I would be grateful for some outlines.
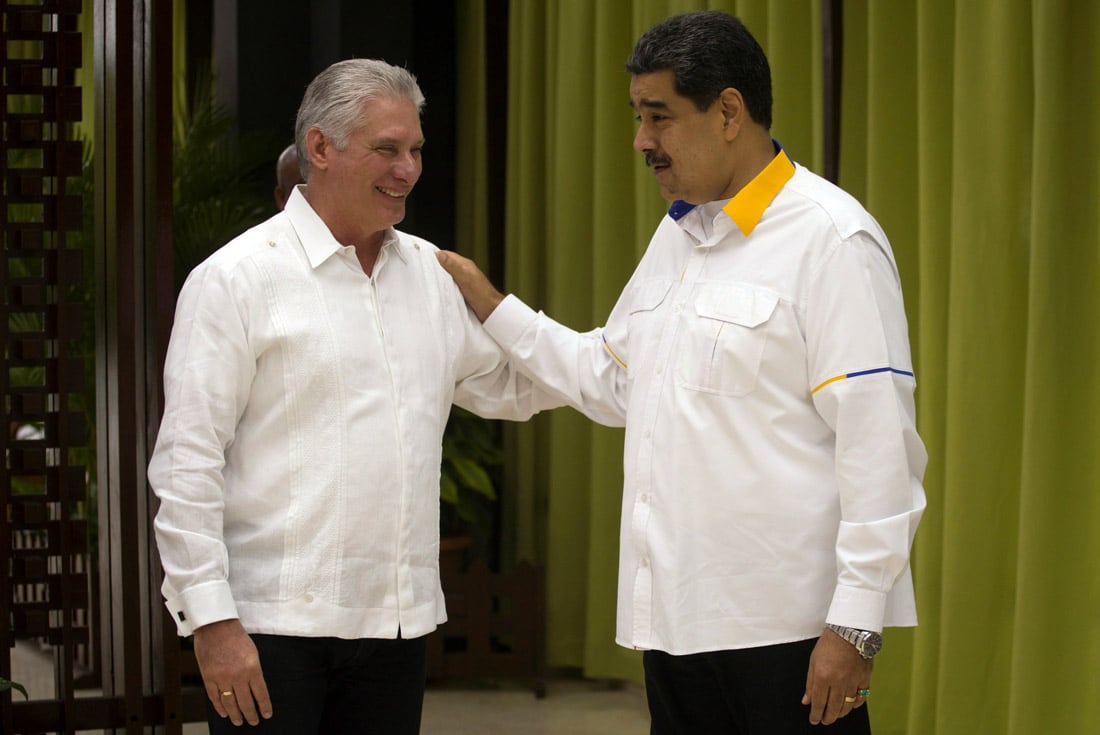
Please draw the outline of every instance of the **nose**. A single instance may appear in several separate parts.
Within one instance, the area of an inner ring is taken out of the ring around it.
[[[655,150],[656,147],[652,136],[646,124],[642,122],[639,126],[633,141],[633,148],[640,153]]]
[[[394,174],[401,180],[410,183],[415,183],[422,171],[422,162],[419,151],[406,151],[395,160],[393,166]]]

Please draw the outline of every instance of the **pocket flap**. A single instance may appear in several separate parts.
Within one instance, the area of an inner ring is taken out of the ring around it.
[[[630,313],[655,310],[663,302],[672,285],[670,281],[664,280],[650,280],[642,283],[635,287],[630,306]]]
[[[736,286],[725,285],[704,287],[695,298],[696,313],[702,317],[734,323],[749,328],[753,328],[767,321],[771,316],[779,300],[777,295],[769,291],[746,286]]]

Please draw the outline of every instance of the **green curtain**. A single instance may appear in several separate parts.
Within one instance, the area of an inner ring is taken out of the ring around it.
[[[1093,733],[1100,716],[1100,513],[1100,387],[1098,371],[1100,291],[1100,4],[1085,0],[845,0],[840,184],[864,202],[890,236],[903,277],[918,383],[919,426],[930,456],[925,482],[930,504],[917,537],[914,561],[921,625],[913,630],[891,629],[876,669],[871,711],[876,734],[966,734]],[[734,11],[755,32],[771,59],[776,97],[774,133],[797,161],[821,171],[820,2],[767,0],[744,2],[513,0],[510,11],[505,288],[578,330],[601,324],[665,209],[651,177],[631,148],[634,131],[623,64],[637,35],[668,14],[705,7]],[[514,523],[515,555],[543,562],[547,569],[549,664],[581,667],[588,676],[640,680],[639,656],[613,645],[622,436],[563,409],[508,428],[510,521]]]
[[[904,3],[845,2],[841,184],[864,201],[889,232],[902,272],[917,363],[919,425],[931,457],[925,481],[930,505],[917,538],[915,569],[922,626],[911,632],[890,631],[889,655],[876,670],[875,720],[878,733],[1093,733],[1100,710],[1100,546],[1090,531],[1100,526],[1097,412],[1100,406],[1096,361],[1100,300],[1095,287],[1100,260],[1100,113],[1100,5],[1072,0],[921,1]],[[1042,694],[1057,691],[1057,704]]]

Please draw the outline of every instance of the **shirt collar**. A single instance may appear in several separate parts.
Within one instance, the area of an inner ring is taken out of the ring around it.
[[[284,209],[296,233],[311,267],[315,269],[334,254],[339,252],[345,247],[335,239],[328,227],[308,202],[303,193],[305,185],[298,185],[293,189]],[[390,226],[384,231],[382,251],[393,250],[403,262],[407,262],[395,230]]]
[[[745,237],[750,235],[775,197],[795,172],[795,165],[780,144],[773,140],[777,152],[772,161],[745,186],[724,206],[723,210],[737,225]],[[671,206],[668,213],[671,218],[679,221],[696,206],[678,199]]]

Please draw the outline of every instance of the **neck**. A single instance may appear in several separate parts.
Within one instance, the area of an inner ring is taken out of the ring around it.
[[[365,274],[369,277],[373,275],[373,269],[376,262],[384,241],[384,232],[380,231],[368,238],[367,242],[363,243],[354,243],[357,257]]]
[[[774,160],[776,153],[775,145],[768,131],[762,128],[754,129],[752,134],[739,137],[736,142],[740,144],[734,152],[734,158],[736,162],[729,192],[731,197],[737,193],[749,183]]]
[[[376,226],[349,218],[344,214],[345,210],[341,208],[314,185],[308,185],[303,192],[307,201],[327,227],[336,241],[346,247],[354,247],[358,258],[365,273],[370,276],[384,241],[386,227]]]

